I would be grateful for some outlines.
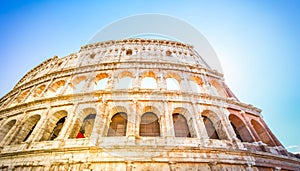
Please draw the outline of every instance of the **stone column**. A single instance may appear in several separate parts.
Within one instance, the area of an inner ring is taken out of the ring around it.
[[[136,73],[135,72],[133,76],[134,76],[132,83],[132,88],[136,90],[138,90],[140,86],[140,82],[141,80],[139,76],[139,68],[137,68]]]
[[[172,114],[170,110],[169,112],[168,103],[168,102],[164,100],[163,103],[165,111],[164,112],[162,115],[164,115],[164,122],[166,130],[164,130],[165,132],[165,136],[168,137],[175,137],[174,126],[172,122]]]
[[[209,138],[207,133],[206,128],[203,121],[203,116],[202,118],[201,113],[202,112],[198,111],[196,104],[197,103],[193,103],[192,105],[194,110],[195,116],[196,122],[195,120],[195,125],[197,125],[198,133],[198,138],[203,139],[207,139]]]
[[[49,88],[53,83],[54,79],[52,78],[48,83],[42,92],[40,93],[39,97],[43,97],[45,95]]]
[[[72,130],[73,124],[74,123],[75,123],[76,117],[76,109],[78,105],[79,104],[74,104],[74,106],[70,109],[65,111],[69,112],[67,114],[67,120],[65,121],[63,126],[59,133],[58,137],[56,139],[61,141],[63,142],[67,139],[68,139],[70,134]],[[74,120],[74,122],[72,121]]]
[[[166,78],[165,78],[161,72],[161,70],[158,77],[158,88],[161,90],[166,90],[167,88]]]
[[[129,108],[127,122],[127,130],[126,135],[129,139],[130,141],[134,141],[137,134],[135,129],[136,125],[137,106],[137,101],[135,100],[133,100],[131,104],[130,102],[129,106],[128,104]]]
[[[210,162],[209,164],[208,162],[209,168],[210,166],[211,171],[219,171],[220,170],[217,165],[217,162]]]
[[[229,140],[240,141],[237,137],[235,132],[232,127],[232,126],[227,116],[228,112],[229,113],[228,111],[223,109],[223,110],[220,111],[224,114],[219,116],[221,116],[221,121],[224,125],[225,131],[227,132],[227,136]]]
[[[199,123],[200,118],[197,117],[202,117],[198,115],[198,112],[197,107],[195,101],[193,101],[192,104],[192,110],[193,110],[191,114],[192,121],[194,128],[191,128],[189,129],[193,129],[197,138],[201,138],[203,135],[205,138],[205,134],[204,136],[203,133],[201,130],[203,129]],[[204,127],[204,124],[203,125]]]
[[[133,166],[135,164],[131,161],[127,161],[126,164],[126,171],[133,171]]]
[[[97,120],[96,119],[94,124],[96,125],[94,129],[96,130],[96,135],[95,140],[97,145],[98,145],[102,142],[100,142],[100,138],[104,136],[105,133],[104,133],[107,122],[108,118],[108,105],[107,101],[103,101],[103,102],[99,104],[99,108],[100,114],[97,116],[99,116]]]
[[[169,163],[169,167],[170,171],[176,171],[176,163],[171,161]]]

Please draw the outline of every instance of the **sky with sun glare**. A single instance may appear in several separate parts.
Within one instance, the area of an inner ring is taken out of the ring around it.
[[[209,1],[203,0],[189,0],[185,1],[173,0],[167,0],[161,1],[157,0],[145,1],[138,0],[116,1],[90,1],[68,0],[62,1],[54,0],[50,1],[40,0],[36,1],[22,0],[1,0],[0,8],[0,97],[9,92],[18,81],[31,69],[47,59],[56,55],[62,57],[79,50],[81,46],[86,44],[95,33],[105,26],[121,18],[138,14],[151,13],[166,14],[185,21],[200,31],[208,40],[216,52],[222,65],[225,76],[225,81],[238,98],[243,102],[251,104],[261,109],[265,121],[272,131],[288,150],[294,152],[300,152],[300,137],[299,133],[300,127],[300,38],[300,1],[294,0],[213,0]]]

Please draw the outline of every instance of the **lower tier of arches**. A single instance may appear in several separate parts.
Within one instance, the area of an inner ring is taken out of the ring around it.
[[[266,153],[250,151],[246,149],[226,149],[203,147],[159,146],[147,145],[134,146],[132,145],[125,146],[121,144],[112,146],[103,144],[96,146],[91,145],[72,147],[35,150],[31,149],[15,152],[2,152],[0,155],[0,170],[26,170],[30,171],[41,170],[57,170],[61,171],[68,170],[68,171],[79,170],[93,171],[97,170],[115,170],[138,171],[147,170],[151,171],[158,170],[174,171],[187,170],[198,170],[217,171],[221,170],[238,171],[283,170],[300,170],[300,159],[294,158]]]

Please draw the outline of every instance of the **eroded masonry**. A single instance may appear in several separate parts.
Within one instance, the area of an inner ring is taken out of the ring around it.
[[[0,99],[0,170],[61,170],[125,170],[129,171],[142,170],[214,170],[245,170],[249,171],[266,170],[300,170],[300,160],[293,154],[288,152],[277,139],[268,127],[260,114],[261,110],[251,105],[239,101],[224,82],[223,75],[217,71],[210,68],[192,46],[178,42],[161,40],[135,39],[127,39],[91,44],[81,47],[80,51],[62,58],[54,57],[42,63],[26,74],[8,94]]]

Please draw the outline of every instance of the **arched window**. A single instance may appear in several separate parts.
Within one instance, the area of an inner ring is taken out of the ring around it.
[[[270,137],[268,133],[262,125],[258,122],[252,119],[251,122],[251,123],[257,134],[260,138],[261,141],[271,146],[275,146],[275,145]]]
[[[167,86],[167,90],[180,90],[180,86],[177,80],[173,78],[167,78],[166,80]]]
[[[127,114],[123,112],[118,112],[120,113],[117,113],[112,117],[111,122],[109,126],[108,132],[107,136],[126,136],[127,120]]]
[[[203,84],[203,83],[202,79],[196,76],[192,76],[191,78],[190,76],[189,82],[191,89],[192,92],[198,93],[202,93],[201,87]]]
[[[12,120],[7,123],[3,126],[1,127],[0,132],[0,142],[4,139],[7,134],[15,124],[16,122],[15,118],[14,120]]]
[[[196,82],[192,81],[190,81],[191,91],[197,93],[201,93],[201,90],[199,86]]]
[[[34,92],[33,97],[38,97],[44,90],[46,86],[44,85],[40,85],[42,86],[37,87]]]
[[[233,114],[230,114],[229,117],[229,119],[234,131],[235,131],[237,138],[241,140],[243,142],[253,142],[252,136],[251,135],[247,128],[241,119]]]
[[[78,133],[76,138],[83,138],[87,137],[88,138],[90,137],[94,126],[94,122],[95,120],[96,114],[89,114],[89,115],[84,118],[86,119],[84,119],[81,127]]]
[[[104,90],[106,88],[108,80],[108,78],[104,78],[100,80],[95,83],[94,90]]]
[[[203,121],[207,132],[209,138],[214,139],[220,139],[218,134],[214,126],[212,121],[207,117],[205,116],[201,116],[203,117]]]
[[[221,86],[219,82],[215,80],[211,80],[210,82],[213,93],[216,95],[224,97],[227,97],[226,92],[223,86]]]
[[[50,118],[49,118],[47,122],[47,126],[45,128],[42,136],[40,140],[41,141],[46,141],[53,140],[57,137],[63,126],[67,116],[67,111],[63,110],[55,112]]]
[[[75,85],[74,93],[79,93],[83,91],[83,88],[85,84],[85,80],[81,80],[78,84]]]
[[[100,73],[102,74],[98,74],[95,79],[95,84],[93,88],[93,90],[102,90],[106,88],[108,81],[108,74],[104,73]]]
[[[66,118],[66,116],[62,118],[56,123],[56,124],[50,136],[49,140],[53,140],[58,137],[59,134],[65,122]]]
[[[191,137],[191,136],[188,126],[186,119],[183,115],[176,113],[174,114],[173,115],[173,123],[175,135],[177,137]]]
[[[17,132],[17,133],[11,142],[11,144],[20,144],[22,142],[26,141],[32,133],[37,124],[40,119],[40,115],[36,115],[29,117],[21,126]]]
[[[235,125],[231,122],[230,123],[235,133],[237,138],[241,141],[243,142],[243,140],[240,134]]]
[[[120,79],[119,80],[116,86],[116,89],[128,89],[132,88],[132,78],[128,76],[126,76]]]
[[[152,136],[152,137],[156,136],[160,136],[160,128],[157,116],[152,112],[147,112],[142,115],[140,124],[140,128],[139,132],[140,136]]]
[[[157,87],[157,85],[156,80],[152,77],[145,77],[144,79],[143,77],[141,84],[141,88],[152,89],[156,89]]]
[[[30,91],[28,88],[27,90],[23,92],[19,95],[18,96],[15,101],[14,104],[16,103],[17,104],[23,102],[23,100],[25,100],[28,95]]]
[[[65,82],[64,80],[59,80],[61,81],[57,81],[50,86],[48,92],[47,90],[47,95],[50,96],[54,96],[59,94],[62,93],[62,89],[64,88]]]

